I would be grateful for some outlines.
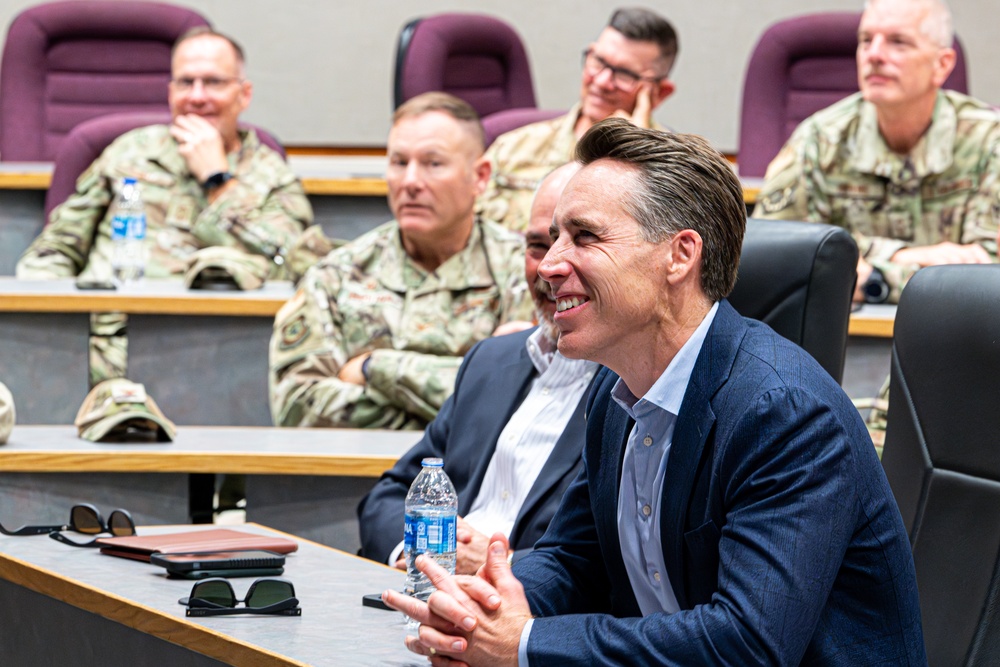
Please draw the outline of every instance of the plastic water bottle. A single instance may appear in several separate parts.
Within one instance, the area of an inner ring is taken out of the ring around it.
[[[427,577],[415,567],[416,556],[423,554],[432,557],[449,573],[454,574],[456,565],[456,540],[457,496],[454,486],[443,469],[443,460],[439,458],[424,458],[422,462],[422,469],[411,485],[405,501],[404,551],[407,567],[407,575],[403,590],[406,594],[426,601],[435,589]],[[407,630],[415,631],[417,623],[410,621]]]
[[[145,265],[145,253],[146,217],[140,190],[134,178],[125,178],[121,192],[114,205],[111,234],[113,246],[112,267],[114,281],[120,285],[138,281],[143,277]]]

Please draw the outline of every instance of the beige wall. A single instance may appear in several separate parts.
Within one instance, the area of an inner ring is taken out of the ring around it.
[[[512,23],[522,35],[528,49],[540,106],[566,109],[578,95],[580,50],[596,35],[618,3],[593,0],[480,0],[473,2],[427,0],[181,0],[207,17],[215,26],[242,41],[249,57],[249,75],[255,84],[255,98],[246,119],[269,128],[286,143],[318,145],[383,145],[390,112],[394,47],[399,28],[412,17],[447,11],[474,11],[494,14]],[[743,73],[754,43],[766,26],[779,19],[805,12],[860,9],[861,0],[814,0],[806,4],[795,0],[702,0],[698,2],[654,2],[649,5],[671,19],[680,34],[681,50],[674,73],[677,91],[659,110],[657,120],[675,129],[703,134],[725,152],[736,149]],[[994,0],[953,0],[956,27],[966,47],[973,95],[1000,105],[1000,42],[994,35],[998,19]],[[0,24],[4,29],[21,9],[38,3],[30,1],[0,0]]]

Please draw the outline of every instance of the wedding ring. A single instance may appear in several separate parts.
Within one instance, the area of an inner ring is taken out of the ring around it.
[[[428,647],[429,655],[429,656],[433,656],[436,655],[436,649],[432,647]]]

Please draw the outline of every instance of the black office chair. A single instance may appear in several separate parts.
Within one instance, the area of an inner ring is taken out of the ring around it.
[[[852,296],[856,279],[858,248],[852,237],[843,228],[814,223],[749,219],[747,225],[737,280],[729,301],[740,314],[765,322],[781,335],[805,348],[837,382],[842,381]]]
[[[896,314],[891,369],[892,390],[882,463],[898,504],[913,547],[925,640],[930,666],[970,666],[1000,665],[1000,445],[1000,266],[954,265],[922,268],[904,289]]]

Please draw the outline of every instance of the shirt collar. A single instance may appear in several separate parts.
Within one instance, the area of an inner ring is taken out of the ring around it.
[[[494,281],[485,247],[481,220],[476,219],[468,241],[464,248],[450,257],[433,272],[428,271],[412,260],[403,247],[400,231],[397,226],[387,243],[380,265],[379,280],[385,288],[401,293],[417,289],[416,294],[444,289],[461,290],[492,285]]]
[[[852,162],[856,171],[891,179],[908,160],[916,177],[921,178],[929,174],[940,174],[951,166],[957,129],[957,114],[944,93],[938,91],[930,126],[907,156],[899,156],[888,147],[878,127],[877,112],[874,105],[862,100],[857,131],[854,139],[856,148]]]
[[[612,391],[612,398],[634,419],[641,413],[657,407],[674,415],[678,415],[691,376],[705,339],[720,305],[716,302],[691,336],[673,358],[665,370],[645,395],[640,399],[634,396],[620,377]]]

